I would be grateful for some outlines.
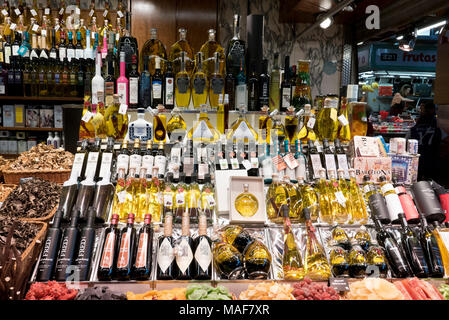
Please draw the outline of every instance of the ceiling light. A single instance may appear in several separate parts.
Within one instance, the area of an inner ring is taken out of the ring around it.
[[[320,26],[322,29],[326,29],[331,26],[333,22],[333,18],[331,17],[329,17],[325,19],[321,22],[320,21]]]
[[[349,5],[345,7],[341,10],[344,11],[349,12],[353,12],[354,10],[354,8],[350,5]]]
[[[358,42],[357,45],[358,46],[360,46],[364,44],[363,40],[362,42]]]
[[[402,35],[401,35],[397,37],[396,40],[401,40],[405,37]]]
[[[419,35],[428,35],[431,33],[427,32],[433,29],[440,27],[446,24],[448,22],[445,20],[442,21],[428,26],[427,26],[417,30],[416,34]]]

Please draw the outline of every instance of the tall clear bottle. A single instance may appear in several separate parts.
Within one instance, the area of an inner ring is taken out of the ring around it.
[[[288,206],[283,206],[284,235],[284,245],[282,261],[283,277],[286,280],[300,280],[304,278],[304,267],[301,255],[297,245],[295,237],[292,230],[291,223],[289,216],[289,211],[290,211]]]
[[[199,51],[196,55],[196,59],[195,72],[193,76],[191,85],[192,91],[192,96],[193,104],[194,108],[199,108],[202,104],[206,104],[207,100],[207,96],[208,80],[204,71],[203,64],[203,53]]]
[[[220,70],[221,58],[219,52],[215,52],[213,59],[214,65],[213,73],[209,77],[209,103],[212,108],[217,108],[218,104],[219,96],[224,94],[224,80],[223,75]]]
[[[182,70],[181,65],[182,61],[181,57],[181,53],[184,52],[185,72],[186,70],[189,76],[192,76],[194,67],[193,65],[194,57],[193,51],[187,39],[187,31],[185,28],[181,28],[177,31],[179,31],[179,40],[171,46],[169,55],[169,59],[173,64],[173,68],[175,75]]]
[[[179,107],[183,107],[188,108],[190,104],[191,92],[190,81],[190,77],[189,73],[186,68],[186,54],[183,50],[180,54],[180,71],[176,73],[175,88],[175,95],[176,105]]]
[[[227,74],[232,74],[233,78],[236,79],[240,71],[240,67],[243,59],[243,67],[246,65],[244,61],[245,57],[245,49],[246,45],[244,41],[240,39],[240,17],[237,13],[234,16],[233,26],[234,30],[234,34],[232,38],[229,42],[226,52],[226,68]],[[246,74],[246,70],[243,70],[243,73]]]
[[[270,82],[269,103],[269,107],[270,111],[277,110],[281,109],[280,108],[280,81],[279,58],[279,53],[275,53],[274,56],[273,64],[273,68],[270,77]]]
[[[216,31],[213,29],[208,29],[208,41],[201,46],[200,52],[202,52],[204,61],[204,69],[208,78],[215,72],[215,54],[218,53],[219,55],[219,73],[223,75],[224,74],[225,58],[224,50],[221,46],[216,40]]]
[[[166,50],[164,45],[157,37],[157,29],[153,27],[150,31],[150,39],[146,41],[141,50],[140,69],[142,72],[144,69],[144,62],[148,62],[148,69],[152,77],[156,70],[156,57],[159,57],[162,61],[160,69],[161,69],[162,73],[165,73],[165,61],[167,58]]]

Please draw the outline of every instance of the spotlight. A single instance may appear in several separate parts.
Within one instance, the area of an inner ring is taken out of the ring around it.
[[[333,18],[331,17],[329,17],[325,19],[321,22],[320,21],[320,26],[322,29],[326,29],[330,27],[333,23]]]

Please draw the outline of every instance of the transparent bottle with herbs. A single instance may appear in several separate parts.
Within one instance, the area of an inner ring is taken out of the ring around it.
[[[128,128],[128,118],[126,114],[124,115],[119,113],[120,107],[120,99],[118,94],[113,94],[113,100],[112,104],[106,106],[104,118],[106,126],[106,133],[107,137],[111,137],[117,140],[124,139],[127,134]]]
[[[183,107],[188,108],[190,104],[191,92],[190,79],[190,75],[186,68],[186,54],[184,51],[180,53],[180,70],[176,73],[175,84],[175,99],[177,107]]]
[[[338,119],[340,123],[340,127],[338,133],[338,138],[344,143],[348,143],[351,139],[352,135],[351,134],[351,128],[349,122],[349,115],[347,101],[345,97],[342,97],[340,109]]]
[[[295,92],[294,90],[293,96],[292,103],[296,110],[298,111],[303,108],[307,104],[311,104],[312,102],[310,80],[310,61],[306,60],[298,60],[298,66],[297,70]]]
[[[216,205],[215,196],[215,189],[214,184],[210,183],[212,178],[210,175],[206,177],[205,182],[201,189],[201,210],[206,216],[208,220],[212,220],[214,216],[215,212]]]
[[[365,202],[362,193],[358,184],[356,180],[355,173],[355,169],[349,169],[350,179],[349,186],[351,201],[352,209],[353,207],[352,214],[352,219],[353,223],[365,224],[368,220],[368,215]]]
[[[193,51],[187,39],[187,31],[185,28],[181,28],[178,30],[179,34],[179,40],[171,46],[169,54],[169,59],[173,64],[173,70],[175,74],[181,71],[181,57],[183,51],[186,58],[184,58],[185,64],[185,68],[190,78],[193,73],[194,65],[193,67],[194,56]]]
[[[206,71],[207,77],[210,77],[214,72],[215,66],[214,68],[215,62],[215,54],[218,53],[219,57],[219,65],[218,72],[223,75],[224,74],[225,60],[225,56],[223,47],[216,41],[216,31],[213,29],[208,29],[208,41],[203,44],[200,50],[202,52],[204,60],[204,68]]]
[[[163,192],[163,186],[161,182],[158,178],[158,174],[159,168],[153,166],[153,171],[150,179],[148,174],[147,177],[147,187],[146,192],[148,204],[148,210],[150,214],[151,212],[152,217],[152,221],[157,222],[161,222],[162,208],[163,204],[161,200]]]
[[[151,28],[150,33],[150,39],[145,42],[141,50],[140,69],[143,72],[143,65],[144,61],[148,61],[148,69],[152,77],[154,74],[156,69],[155,66],[156,61],[155,60],[156,57],[159,57],[161,62],[161,71],[163,75],[165,72],[165,63],[167,56],[166,50],[164,44],[157,37],[157,28]]]
[[[317,116],[317,120],[318,136],[320,140],[327,139],[330,141],[334,141],[337,137],[339,125],[338,119],[338,96],[334,95],[328,95],[324,102],[324,106],[319,112]]]
[[[298,127],[298,118],[295,112],[294,111],[294,107],[291,106],[287,108],[287,113],[285,119],[285,130],[287,134],[287,139],[289,140],[290,144],[293,144],[295,139],[296,139],[296,134]]]
[[[289,210],[288,206],[284,206],[283,209],[284,233],[284,245],[282,259],[282,263],[283,279],[288,280],[300,280],[304,278],[304,267],[303,262],[300,251],[298,248],[295,236],[292,230],[291,222],[289,218]]]
[[[319,194],[318,199],[320,211],[320,222],[325,223],[332,224],[334,220],[333,217],[332,207],[329,194],[330,194],[328,183],[326,180],[326,176],[325,169],[321,169],[319,172],[319,179],[317,183],[316,188]]]
[[[278,174],[273,173],[272,178],[272,182],[269,187],[267,192],[266,205],[267,215],[269,220],[276,223],[282,223],[283,218],[282,215],[282,206],[288,205],[289,197],[288,191],[283,182],[279,181]]]
[[[185,135],[187,126],[186,127],[186,123],[181,114],[180,109],[176,107],[176,108],[173,109],[171,113],[171,117],[167,123],[167,131],[169,139],[171,139],[171,137],[174,133],[175,135],[180,134]]]
[[[302,208],[308,208],[310,212],[310,215],[312,222],[317,222],[319,217],[319,206],[318,197],[316,192],[312,186],[304,182],[304,177],[298,176],[297,178],[298,182],[297,187],[298,193],[301,200],[301,206],[298,206],[298,209],[301,209],[300,222],[305,222],[304,218],[302,215]]]

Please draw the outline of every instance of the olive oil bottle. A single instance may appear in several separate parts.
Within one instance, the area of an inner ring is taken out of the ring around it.
[[[284,245],[282,261],[283,278],[286,280],[300,280],[304,278],[304,267],[301,255],[297,245],[296,240],[291,228],[291,223],[289,217],[289,210],[288,206],[283,206],[284,232]]]
[[[163,105],[158,105],[156,113],[153,115],[154,141],[156,143],[164,143],[166,142],[167,130],[167,124],[166,117],[162,112],[163,108],[164,109]]]
[[[224,78],[222,74],[220,72],[220,54],[219,52],[215,52],[214,57],[214,71],[209,80],[209,102],[211,107],[213,108],[217,108],[218,106],[218,102],[220,94],[224,95]]]
[[[194,108],[199,108],[202,104],[206,104],[207,100],[207,79],[206,74],[203,69],[203,53],[199,51],[196,55],[196,68],[195,66],[196,71],[193,76],[192,83],[191,88],[192,86],[192,96],[193,104]]]
[[[190,101],[191,92],[190,81],[190,77],[189,72],[186,71],[186,67],[185,63],[186,55],[184,51],[180,53],[181,64],[180,62],[180,71],[176,74],[175,85],[176,83],[175,90],[175,95],[176,105],[179,107],[185,107],[185,108],[189,107]]]

